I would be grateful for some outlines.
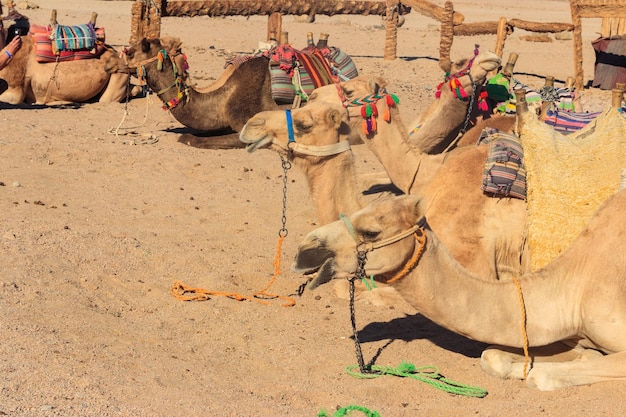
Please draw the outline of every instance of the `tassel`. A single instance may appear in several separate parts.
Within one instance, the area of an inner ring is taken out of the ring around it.
[[[367,120],[366,118],[363,122],[362,127],[363,132],[366,136],[367,135],[371,132],[368,131],[368,127]]]
[[[377,122],[375,117],[371,117],[373,118],[370,118],[371,122],[371,130],[372,132],[377,130]]]
[[[163,68],[163,65],[164,61],[167,56],[167,52],[163,49],[159,51],[157,55],[157,68],[160,72]]]
[[[486,99],[488,95],[486,91],[484,90],[480,92],[478,100],[478,109],[484,112],[488,111],[488,105]]]

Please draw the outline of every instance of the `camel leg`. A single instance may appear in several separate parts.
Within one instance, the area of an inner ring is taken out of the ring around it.
[[[129,75],[121,73],[113,73],[110,77],[108,83],[99,99],[99,102],[121,102],[127,98],[128,81]]]
[[[527,385],[543,391],[553,390],[565,387],[581,385],[587,385],[599,382],[615,380],[626,380],[626,351],[622,351],[617,353],[606,355],[602,355],[592,349],[587,349],[584,353],[580,360],[571,362],[551,363],[539,363],[535,365],[529,374],[527,380]]]
[[[522,349],[505,346],[499,346],[493,345],[484,350],[481,356],[481,368],[487,373],[492,376],[507,379],[523,379],[524,364],[526,360]],[[582,356],[584,349],[575,346],[575,343],[559,342],[546,346],[533,348],[529,349],[529,355],[531,359],[531,365],[529,365],[528,370],[538,362],[563,362],[572,361],[578,359]]]
[[[530,354],[532,361],[527,377],[527,385],[543,391],[548,391],[570,386],[585,385],[612,380],[626,380],[626,351],[605,355],[595,349],[586,349],[578,346],[573,348],[560,342],[544,347],[531,349]],[[523,373],[525,358],[521,350],[508,347],[501,347],[491,346],[485,350],[481,356],[481,367],[487,373],[496,377],[512,379],[523,379]]]

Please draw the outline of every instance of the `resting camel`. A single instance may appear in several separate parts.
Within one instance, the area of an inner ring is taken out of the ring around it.
[[[270,74],[268,70],[269,60],[265,57],[254,58],[244,62],[238,66],[230,65],[217,81],[201,90],[195,89],[187,84],[184,72],[184,56],[180,51],[182,43],[178,38],[164,37],[160,39],[141,39],[126,51],[129,67],[137,69],[141,77],[145,78],[147,84],[159,97],[177,120],[182,124],[192,129],[203,132],[229,130],[239,132],[248,119],[257,113],[266,110],[275,110],[279,108],[272,98]],[[163,51],[168,51],[164,59],[158,58],[163,55]]]
[[[320,285],[333,279],[354,277],[358,267],[357,252],[367,253],[364,272],[385,279],[413,306],[422,314],[443,327],[474,340],[495,345],[484,351],[481,360],[482,369],[494,377],[524,379],[525,357],[518,352],[524,345],[524,332],[514,324],[523,321],[519,293],[513,280],[494,282],[464,269],[450,254],[426,222],[421,202],[413,196],[401,196],[374,202],[344,221],[340,220],[321,227],[309,233],[300,245],[292,269],[299,274],[320,270],[314,285]],[[570,247],[546,267],[519,277],[525,310],[525,331],[529,348],[532,359],[526,381],[527,385],[542,390],[549,390],[604,381],[626,379],[626,259],[623,248],[626,231],[626,190],[621,190],[603,204]],[[562,362],[551,356],[557,352],[565,356]],[[551,345],[549,356],[541,347]],[[406,272],[405,266],[415,265]]]
[[[461,335],[482,342],[497,345],[489,347],[481,356],[481,368],[491,375],[503,378],[526,379],[527,386],[548,390],[626,378],[626,260],[624,242],[626,231],[626,190],[622,190],[611,197],[598,209],[588,224],[569,248],[544,268],[520,276],[517,282],[510,280],[495,282],[470,272],[457,262],[425,220],[423,202],[413,196],[401,196],[372,203],[343,221],[339,220],[310,232],[300,245],[291,270],[298,273],[319,271],[315,284],[321,284],[332,279],[353,278],[358,268],[357,252],[366,252],[365,274],[373,274],[393,287],[423,315],[442,326]],[[526,340],[531,349],[529,355],[533,362],[526,365],[526,356],[519,353]],[[525,313],[523,317],[519,291],[523,294]],[[560,360],[551,354],[559,352]]]
[[[385,99],[378,99],[377,108],[380,116],[389,110],[390,122],[378,117],[377,129],[368,135],[362,134],[366,145],[377,156],[395,185],[406,194],[414,194],[421,197],[430,222],[454,257],[468,270],[494,280],[518,274],[528,268],[524,248],[524,228],[526,220],[526,203],[516,198],[495,198],[485,195],[480,188],[488,149],[486,145],[458,147],[445,154],[429,155],[409,145],[407,130],[400,117],[398,104],[389,108]],[[326,195],[311,194],[319,211],[318,218],[336,220],[340,211],[330,203],[340,198],[349,198],[359,202],[363,191],[356,187],[357,181],[345,179],[354,175],[353,157],[340,154],[323,158],[307,158],[300,162],[308,165],[305,172],[310,182],[314,181],[318,190],[326,190]],[[248,144],[249,152],[266,146],[284,152],[289,148],[288,126],[284,111],[269,111],[256,114],[240,133],[240,139]],[[307,112],[306,120],[315,120],[314,112],[324,113],[324,104],[320,103],[319,90],[327,91],[327,87],[317,88],[304,108],[291,111],[295,142],[309,146],[328,145],[331,137],[339,142],[343,130],[321,133],[320,130],[330,128],[330,124],[318,124],[313,132],[311,123],[300,122],[300,112]],[[362,91],[363,78],[358,77],[343,84],[345,97],[362,102],[365,97],[354,96],[357,90]],[[351,130],[361,132],[362,117],[359,108],[349,107]],[[333,186],[339,177],[344,182],[340,188]],[[384,96],[378,90],[368,100]],[[342,163],[329,163],[332,158],[341,158]],[[294,160],[304,159],[300,154],[293,152]]]
[[[46,105],[88,102],[94,100],[101,102],[120,102],[127,97],[129,74],[107,71],[107,65],[113,65],[120,60],[117,52],[111,47],[107,45],[104,53],[98,58],[53,63],[41,63],[37,61],[34,46],[34,41],[32,35],[22,36],[23,43],[21,49],[17,52],[9,65],[0,71],[0,101],[12,104],[18,104],[23,102]],[[3,42],[0,48],[5,47]]]

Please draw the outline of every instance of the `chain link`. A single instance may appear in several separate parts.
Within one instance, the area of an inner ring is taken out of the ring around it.
[[[365,279],[365,264],[367,260],[367,251],[359,251],[357,254],[357,268],[354,276],[349,280],[350,286],[349,292],[350,296],[350,316],[354,338],[356,355],[361,374],[372,373],[371,364],[365,365],[362,351],[358,335],[358,331],[356,326],[355,303],[355,281]]]
[[[287,195],[288,171],[292,165],[290,161],[281,154],[281,164],[284,172],[283,179],[283,197],[282,220],[282,227],[279,231],[279,236],[284,237],[288,236],[288,231],[286,227],[287,218],[286,214],[287,208]]]

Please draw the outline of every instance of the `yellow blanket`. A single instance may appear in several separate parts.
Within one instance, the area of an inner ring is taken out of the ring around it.
[[[567,248],[584,227],[600,204],[619,189],[620,173],[626,166],[626,118],[615,109],[609,108],[583,129],[567,136],[558,133],[551,127],[540,121],[530,112],[523,115],[520,137],[524,152],[524,161],[527,172],[527,198],[528,216],[526,233],[529,243],[531,268],[535,270],[545,266]]]

